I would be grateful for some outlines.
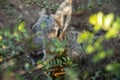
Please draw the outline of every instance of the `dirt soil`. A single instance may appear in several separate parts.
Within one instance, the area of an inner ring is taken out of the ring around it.
[[[31,2],[31,3],[28,3],[29,0],[4,0],[0,0],[0,28],[8,27],[12,30],[14,26],[16,26],[17,23],[21,21],[19,20],[25,20],[27,24],[26,27],[29,33],[32,33],[31,28],[30,30],[31,27],[36,21],[39,17],[39,13],[42,8],[42,7],[39,6],[34,4],[33,2],[38,1],[36,0],[30,0]],[[120,15],[120,13],[119,6],[117,6],[117,1],[118,1],[118,5],[119,5],[120,5],[120,1],[118,0],[114,1],[112,3],[110,0],[106,0],[109,2],[105,2],[105,0],[101,0],[103,4],[100,6],[99,6],[96,4],[95,5],[93,8],[89,9],[85,9],[78,12],[74,12],[72,15],[72,20],[71,18],[70,26],[68,30],[74,30],[78,31],[89,30],[91,31],[91,26],[88,21],[88,19],[90,15],[95,13],[99,11],[103,11],[104,13],[108,13],[112,12],[116,14],[116,15]],[[26,56],[18,56],[20,57],[16,57],[18,58],[16,66],[17,65],[14,71],[15,71],[15,74],[22,74],[20,75],[24,76],[25,80],[33,80],[33,77],[37,75],[38,76],[38,80],[45,80],[46,76],[44,74],[41,69],[30,70],[32,71],[30,72],[25,73],[24,71],[24,67],[23,66],[29,61],[24,60],[24,57]],[[76,11],[80,6],[84,5],[86,5],[88,4],[90,0],[73,0],[73,7]],[[54,4],[58,4],[62,2],[64,0],[45,0],[48,2]],[[89,60],[85,60],[86,58],[83,59],[81,63],[82,63],[80,68],[82,69],[82,67],[86,67],[86,69],[89,69],[85,66],[88,66],[87,61]],[[8,78],[3,74],[3,80],[18,80],[14,77],[16,76],[12,76]],[[118,40],[116,40],[119,44],[115,44],[117,49],[116,53],[119,53],[120,51],[120,41]],[[55,12],[49,9],[48,8],[48,13],[50,14]],[[93,0],[95,3],[97,3],[97,0]],[[89,66],[94,68],[96,68],[93,66]],[[40,79],[40,76],[42,76],[42,79]],[[2,75],[1,78],[0,80],[2,80]],[[85,69],[81,70],[84,71],[84,70]],[[101,64],[100,62],[99,64]],[[102,78],[101,80],[103,80]],[[106,62],[107,64],[107,61]]]

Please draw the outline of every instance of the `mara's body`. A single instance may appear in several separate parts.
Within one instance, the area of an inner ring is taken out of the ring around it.
[[[55,14],[48,15],[46,14],[46,10],[44,9],[42,9],[40,17],[36,23],[32,26],[32,31],[34,32],[35,36],[33,39],[33,43],[34,43],[40,46],[40,47],[37,48],[39,49],[35,49],[35,50],[31,52],[33,60],[34,60],[33,62],[37,60],[40,60],[38,59],[35,60],[35,58],[40,58],[35,56],[39,56],[42,55],[42,59],[40,56],[41,60],[44,60],[46,56],[46,50],[47,50],[44,44],[43,43],[46,38],[47,40],[52,38],[56,38],[61,39],[61,37],[63,36],[64,30],[65,32],[67,28],[71,19],[72,9],[72,0],[66,0],[62,3],[61,4],[56,11]],[[62,33],[62,36],[60,36],[61,35]],[[65,18],[66,16],[66,20]],[[33,57],[34,56],[36,57]]]

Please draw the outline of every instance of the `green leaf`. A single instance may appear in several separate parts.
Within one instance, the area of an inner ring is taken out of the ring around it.
[[[88,41],[90,42],[94,37],[94,34],[88,31],[85,31],[80,34],[79,35],[77,39],[77,43],[89,42]]]
[[[111,64],[108,64],[105,69],[108,71],[112,72],[116,74],[119,74],[120,76],[120,63],[115,62]]]
[[[108,39],[116,37],[119,32],[117,29],[111,28],[113,29],[111,29],[105,34],[105,38]]]
[[[95,50],[93,46],[92,45],[88,45],[86,49],[86,53],[90,54],[94,52]]]
[[[103,51],[100,52],[94,56],[92,60],[94,61],[92,62],[96,62],[95,63],[102,59],[104,59],[106,57],[106,53]]]
[[[64,57],[62,57],[63,61],[66,62],[68,60]]]
[[[98,38],[94,43],[94,48],[98,50],[102,50],[102,43],[104,39],[102,36]]]
[[[114,20],[114,14],[112,13],[109,14],[104,17],[104,25],[103,30],[107,30],[110,29],[111,26]]]
[[[64,48],[62,47],[58,47],[60,48],[56,48],[56,52],[63,52],[64,50]]]
[[[10,32],[9,27],[8,29],[4,29],[4,32],[3,32],[6,37],[10,38],[12,36]]]
[[[87,8],[93,8],[94,6],[94,2],[92,1],[88,3]]]
[[[40,25],[43,31],[46,27],[46,22],[43,21]]]
[[[103,12],[98,12],[97,17],[97,22],[98,26],[101,26],[99,27],[103,26],[103,16],[104,16]]]
[[[95,15],[91,15],[89,18],[89,22],[93,25],[96,25],[97,23],[97,14],[93,14]]]
[[[0,42],[3,38],[0,34]]]
[[[115,21],[112,26],[113,26],[113,28],[120,30],[120,17],[118,17]]]
[[[22,21],[18,26],[18,30],[21,32],[25,32],[25,21]]]
[[[66,74],[65,78],[67,79],[64,80],[78,80],[78,73],[71,69],[65,69]]]

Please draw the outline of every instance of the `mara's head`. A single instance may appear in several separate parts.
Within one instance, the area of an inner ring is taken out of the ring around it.
[[[51,39],[51,38],[55,38],[59,36],[60,27],[58,25],[54,18],[50,15],[46,15],[45,13],[45,9],[44,8],[41,12],[40,18],[38,20],[32,27],[32,30],[34,33],[33,41],[32,41],[35,45],[36,46],[40,46],[36,48],[31,52],[31,56],[32,58],[36,63],[37,58],[38,59],[44,60],[46,56],[46,52],[45,41]]]

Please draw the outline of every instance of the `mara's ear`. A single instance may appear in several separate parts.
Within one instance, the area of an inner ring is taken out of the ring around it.
[[[54,18],[60,28],[62,26],[61,23],[60,17],[58,15],[54,14],[50,15]]]
[[[43,17],[46,13],[46,9],[45,8],[41,8],[43,9],[38,13],[39,17],[39,18],[35,24],[33,25],[35,25],[40,22]]]
[[[46,14],[46,10],[47,9],[43,8],[42,9],[39,13],[40,17],[41,17]]]
[[[32,32],[36,32],[36,31],[35,27],[40,26],[37,24],[39,24],[43,17],[46,13],[46,9],[45,8],[41,8],[43,9],[37,14],[40,16],[36,23],[30,28],[34,31]]]

